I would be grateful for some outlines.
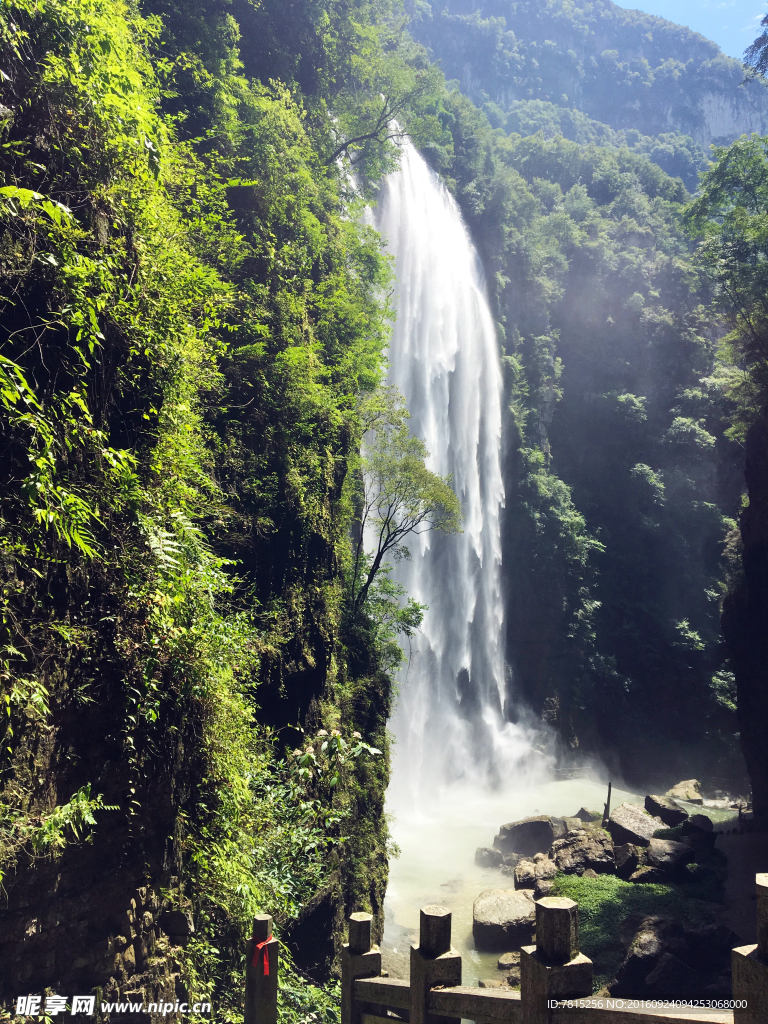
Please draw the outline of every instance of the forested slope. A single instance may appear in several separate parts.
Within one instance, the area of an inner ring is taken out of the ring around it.
[[[451,132],[451,148],[431,147],[432,158],[450,179],[482,252],[496,306],[505,358],[508,403],[504,575],[507,587],[508,714],[523,699],[573,750],[592,751],[637,781],[668,772],[699,772],[723,784],[740,778],[733,685],[719,633],[719,605],[730,569],[726,540],[739,507],[742,484],[739,448],[725,436],[730,408],[716,362],[718,328],[708,276],[698,268],[680,217],[689,198],[680,180],[668,177],[650,160],[624,148],[585,146],[563,139],[504,137],[457,89],[444,97],[442,119]]]
[[[712,143],[727,144],[743,132],[768,132],[768,95],[763,79],[746,79],[741,63],[724,55],[715,43],[683,27],[639,11],[623,9],[606,0],[587,3],[564,0],[452,0],[436,3],[411,0],[412,31],[440,64],[448,79],[455,79],[467,95],[483,108],[495,125],[526,136],[542,129],[549,135],[561,134],[576,142],[627,146],[651,156],[667,172],[683,178],[692,190]]]
[[[565,752],[596,751],[625,770],[738,776],[734,684],[719,633],[719,603],[735,560],[734,518],[742,498],[737,436],[727,430],[737,404],[715,356],[720,327],[711,306],[717,285],[683,230],[686,184],[665,172],[658,135],[628,135],[622,116],[555,105],[521,64],[538,108],[478,95],[485,112],[440,73],[409,35],[397,2],[12,0],[0,13],[0,269],[2,693],[5,710],[0,786],[0,869],[7,899],[0,909],[0,999],[45,989],[215,1000],[221,1020],[237,1019],[241,1001],[243,940],[251,913],[268,910],[303,970],[327,978],[340,942],[345,910],[370,908],[381,928],[388,839],[383,809],[397,634],[415,629],[419,612],[383,578],[369,592],[352,554],[360,508],[361,438],[367,426],[389,416],[396,435],[405,423],[384,382],[391,267],[363,212],[398,155],[392,140],[406,129],[456,195],[483,258],[503,349],[508,414],[505,440],[508,715],[533,714]],[[282,978],[286,1014],[327,1005],[288,968]],[[676,133],[667,170],[694,179],[702,151]],[[571,141],[537,121],[566,109],[581,135]],[[696,59],[722,70],[708,42],[693,38]],[[563,24],[581,9],[549,5]],[[618,33],[612,4],[594,4]]]
[[[353,134],[363,135],[383,67],[414,97],[423,73],[393,52],[386,57],[374,22],[387,12],[361,3],[340,9],[302,7],[287,34],[284,6],[113,3],[100,0],[19,0],[0,13],[2,77],[2,250],[2,692],[5,711],[0,858],[4,890],[0,994],[7,1000],[23,991],[143,993],[145,1000],[212,997],[222,1020],[241,999],[243,942],[250,914],[270,909],[284,937],[309,929],[303,964],[327,972],[346,906],[381,911],[386,875],[386,734],[397,607],[383,599],[351,613],[349,531],[356,505],[346,482],[359,456],[362,402],[382,381],[388,265],[333,152]],[[263,82],[244,73],[236,12],[272,61]],[[301,78],[307,38],[318,39],[309,82]],[[377,143],[367,165],[375,176],[390,158]]]

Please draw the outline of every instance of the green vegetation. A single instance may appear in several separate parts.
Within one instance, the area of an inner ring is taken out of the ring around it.
[[[631,915],[654,916],[667,916],[685,923],[703,923],[709,919],[708,909],[702,901],[710,902],[719,892],[708,880],[706,885],[697,884],[696,879],[683,885],[637,884],[626,882],[612,875],[602,875],[597,878],[585,878],[560,873],[555,878],[553,895],[563,896],[577,901],[579,905],[579,938],[581,951],[594,961],[594,982],[596,991],[615,978],[626,951],[620,940],[622,922]]]
[[[719,154],[698,199],[684,211],[703,152],[682,131],[626,120],[638,86],[668,104],[684,89],[725,88],[737,71],[705,41],[605,3],[546,5],[553,45],[540,42],[542,4],[506,4],[514,32],[494,14],[435,14],[419,2],[414,32],[475,48],[490,77],[471,91],[483,110],[443,76],[408,33],[398,0],[231,0],[7,0],[0,9],[0,519],[0,698],[0,870],[5,891],[0,998],[46,988],[155,993],[163,985],[215,1003],[221,1021],[241,1019],[244,942],[252,913],[270,911],[285,949],[281,1012],[289,1020],[336,1019],[336,990],[304,984],[329,978],[350,909],[371,909],[381,929],[387,872],[388,720],[400,637],[417,629],[423,609],[390,580],[387,557],[407,557],[408,536],[425,529],[460,530],[459,504],[447,480],[430,473],[399,398],[383,386],[391,265],[363,214],[407,131],[455,193],[483,258],[503,351],[507,403],[505,569],[511,582],[505,617],[515,688],[507,707],[521,697],[572,748],[610,749],[629,770],[643,760],[683,776],[733,774],[736,704],[758,723],[740,650],[759,651],[748,631],[732,630],[730,664],[719,640],[719,600],[741,594],[734,518],[741,504],[739,443],[757,444],[764,399],[765,140],[748,139]],[[600,958],[633,899],[683,900],[684,892],[598,879],[584,937]],[[589,37],[598,16],[622,48],[646,28],[656,41],[648,58],[563,56],[560,29]],[[160,917],[173,907],[194,918],[194,933],[154,943]],[[53,890],[63,918],[55,934],[24,930]],[[685,72],[665,55],[670,40],[696,52]],[[558,95],[569,73],[586,98],[579,108]],[[677,120],[700,140],[695,102]],[[707,873],[687,884],[688,896],[714,891]],[[750,486],[750,507],[762,508],[761,473]],[[718,353],[719,314],[733,327]],[[703,237],[700,259],[682,225]],[[366,554],[364,528],[379,542]]]
[[[286,941],[307,920],[320,945],[292,950],[322,978],[338,950],[345,910],[371,908],[380,928],[388,843],[383,808],[394,636],[415,618],[385,586],[366,602],[346,586],[354,508],[346,480],[360,470],[361,408],[379,389],[390,314],[384,300],[390,268],[335,155],[341,145],[375,177],[394,159],[377,105],[386,94],[389,129],[395,114],[417,134],[432,123],[419,106],[437,79],[380,6],[315,4],[305,34],[325,25],[313,82],[302,82],[278,13],[261,38],[284,80],[246,78],[239,46],[241,29],[255,32],[268,7],[116,3],[99,0],[18,0],[0,12],[2,107],[0,218],[2,479],[2,694],[5,711],[0,862],[12,900],[38,899],[46,854],[118,920],[139,900],[156,909],[158,899],[193,914],[195,934],[172,954],[190,998],[212,999],[222,1019],[236,1019],[241,1002],[243,945],[251,914],[268,910]],[[139,936],[124,954],[95,932],[63,951],[56,985],[153,990],[164,949]],[[454,529],[457,503],[446,484],[427,475],[416,439],[390,457]],[[42,971],[49,957],[16,947],[7,952],[4,985],[30,960]],[[288,966],[284,1004],[289,1017],[307,1004]],[[41,990],[52,981],[25,973]]]
[[[515,671],[510,707],[520,694],[573,747],[615,751],[630,779],[650,770],[727,779],[739,775],[731,672],[720,643],[719,604],[730,568],[722,549],[740,504],[739,451],[727,432],[731,400],[716,361],[717,318],[712,309],[712,280],[697,262],[680,220],[688,197],[682,183],[636,152],[535,135],[506,138],[456,89],[442,98],[437,114],[452,140],[429,150],[432,161],[449,179],[484,257],[503,346],[508,402],[504,568],[507,579],[507,656]]]
[[[765,677],[766,641],[764,625],[768,599],[766,580],[765,516],[768,505],[768,313],[765,290],[765,260],[768,243],[768,140],[753,135],[739,140],[729,148],[716,151],[716,163],[703,179],[700,194],[687,210],[687,222],[693,235],[700,239],[699,257],[715,281],[715,302],[730,330],[721,341],[721,380],[730,401],[728,433],[744,447],[747,494],[738,532],[734,528],[731,546],[733,553],[728,593],[723,606],[722,628],[728,646],[734,678],[729,697],[736,698],[743,750],[752,782],[755,819],[764,825],[768,820],[768,734]]]
[[[455,80],[473,101],[485,110],[494,126],[524,135],[559,124],[559,132],[575,141],[627,146],[652,156],[667,172],[684,178],[689,188],[695,187],[697,170],[705,163],[710,142],[724,144],[742,132],[761,126],[766,103],[765,81],[754,77],[745,88],[742,64],[722,54],[716,44],[684,27],[638,11],[616,6],[608,0],[471,0],[447,0],[438,4],[410,0],[414,34],[440,63],[448,79]]]

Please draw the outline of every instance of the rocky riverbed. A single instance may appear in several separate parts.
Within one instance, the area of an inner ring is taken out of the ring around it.
[[[476,864],[496,869],[509,883],[480,892],[473,906],[473,936],[477,949],[510,954],[535,939],[535,901],[549,894],[578,895],[587,942],[583,949],[589,956],[596,952],[596,973],[603,976],[612,995],[658,996],[725,995],[730,991],[730,950],[740,939],[727,923],[724,906],[716,901],[724,895],[725,858],[714,849],[720,830],[703,810],[703,800],[697,780],[686,780],[664,794],[648,794],[642,803],[625,799],[606,814],[582,807],[572,816],[533,815],[501,826],[490,847],[479,847],[475,854]],[[500,960],[501,975],[486,982],[517,985],[517,973],[505,971]]]
[[[464,984],[510,984],[508,971],[497,966],[507,953],[513,955],[517,950],[479,949],[473,935],[473,906],[480,894],[490,889],[521,891],[515,884],[515,868],[523,861],[554,861],[550,854],[555,841],[568,839],[567,831],[589,831],[589,823],[580,811],[601,808],[606,798],[605,784],[585,778],[555,782],[530,782],[492,792],[453,788],[411,814],[399,813],[393,824],[394,839],[403,851],[399,859],[391,860],[385,933],[382,948],[386,967],[394,977],[408,977],[409,945],[417,940],[419,906],[435,903],[448,907],[453,913],[453,945],[462,953]],[[689,932],[699,918],[721,914],[723,908],[708,898],[703,853],[696,862],[691,861],[681,883],[630,882],[619,875],[629,869],[621,865],[613,871],[585,865],[582,874],[558,872],[557,885],[572,887],[564,893],[580,902],[583,944],[588,943],[601,983],[613,981],[628,952],[619,934],[621,922],[635,913],[684,921]],[[515,855],[513,863],[502,863],[511,853],[503,853],[492,844],[501,822],[513,824],[528,818],[556,818],[575,827],[555,836],[554,831],[548,848]],[[689,818],[702,812],[713,821],[713,832],[735,832],[739,824],[732,800],[723,796],[716,800],[704,798],[703,803],[677,800]],[[613,789],[613,811],[623,804],[633,805],[652,819],[662,815],[646,811],[644,795]],[[534,899],[543,894],[552,866],[538,867],[539,878],[521,887],[534,890]],[[730,835],[716,837],[714,853],[718,856],[718,844],[728,848],[761,837]],[[576,861],[575,845],[566,841],[559,856]],[[475,861],[477,847],[491,850],[489,861]],[[754,925],[754,903],[748,904],[745,892],[746,919]],[[690,838],[673,835],[671,841],[687,846]],[[728,924],[741,938],[742,928],[735,919]],[[616,846],[620,846],[608,832],[616,860]],[[654,829],[669,827],[663,822],[654,822]],[[745,934],[745,942],[755,938]]]

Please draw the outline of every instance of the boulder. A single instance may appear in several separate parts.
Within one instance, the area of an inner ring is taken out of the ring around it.
[[[656,998],[693,997],[701,996],[709,983],[709,979],[670,952],[662,953],[656,966],[645,978],[645,994]]]
[[[678,953],[686,947],[682,925],[676,919],[658,916],[643,916],[634,913],[620,925],[620,935],[625,945],[633,930],[624,960],[618,970],[616,979],[609,987],[611,995],[620,996],[641,996],[646,992],[645,979],[654,970],[662,956],[668,952]]]
[[[640,884],[662,883],[667,880],[667,874],[662,869],[645,864],[641,864],[629,877],[628,881]]]
[[[596,871],[591,868],[587,868],[583,873],[581,877],[584,878],[597,878],[599,877]]]
[[[607,827],[616,844],[622,844],[629,843],[640,846],[647,846],[655,831],[662,827],[663,823],[650,815],[639,805],[630,804],[625,802],[611,812]]]
[[[536,883],[535,866],[534,862],[529,859],[522,859],[517,865],[514,870],[515,889],[533,889]]]
[[[667,791],[666,796],[674,800],[682,800],[696,804],[703,804],[703,799],[700,792],[701,785],[698,780],[692,779],[680,782]]]
[[[556,863],[543,854],[537,854],[533,860],[527,859],[521,859],[515,869],[515,889],[534,889],[538,880],[553,880],[558,870]]]
[[[611,995],[644,998],[661,998],[687,996],[728,995],[730,982],[730,950],[740,941],[720,919],[720,908],[710,905],[710,909],[701,920],[684,924],[670,917],[654,917],[632,914],[621,922],[619,934],[620,942],[627,952],[616,979],[609,987]]]
[[[672,798],[665,796],[647,795],[645,799],[645,808],[651,816],[656,816],[660,818],[663,823],[669,827],[674,827],[680,824],[688,818],[688,813],[675,802]]]
[[[534,889],[534,900],[537,902],[544,897],[552,895],[554,884],[553,880],[538,879]]]
[[[519,948],[532,942],[535,929],[535,904],[532,890],[498,889],[489,889],[481,893],[473,904],[473,935],[477,950],[502,951]]]
[[[502,978],[494,978],[490,979],[478,979],[478,987],[488,989],[500,989],[506,987],[506,981]]]
[[[497,967],[499,970],[506,971],[520,966],[521,955],[519,950],[505,952],[498,958]]]
[[[595,822],[600,823],[602,820],[602,812],[590,811],[583,807],[573,816],[580,819],[584,822]]]
[[[568,873],[582,875],[588,867],[599,873],[615,872],[614,846],[610,836],[601,830],[579,830],[569,832],[565,838],[556,840],[552,845],[551,856],[558,870]]]
[[[695,854],[689,845],[674,841],[652,838],[646,852],[646,863],[653,868],[657,868],[667,877],[672,877],[682,873],[685,866],[695,860]]]
[[[721,920],[716,919],[711,921],[688,923],[683,925],[686,942],[700,970],[714,974],[727,972],[730,966],[731,950],[742,944],[742,940]]]
[[[500,867],[503,860],[503,855],[499,850],[485,847],[479,847],[475,853],[475,863],[481,867],[492,868]]]
[[[501,826],[499,833],[494,839],[493,846],[504,854],[516,853],[529,857],[539,852],[547,852],[554,840],[565,834],[565,827],[561,819],[545,815],[539,815]]]
[[[571,817],[566,817],[562,819],[565,826],[565,834],[571,831],[580,830],[589,830],[601,827],[601,820],[589,820],[585,821],[576,816]]]
[[[690,816],[687,822],[687,826],[686,830],[690,835],[690,828],[698,829],[699,831],[712,832],[713,830],[713,821],[706,815],[697,813]]]
[[[514,877],[515,869],[520,860],[523,859],[520,854],[515,853],[511,853],[504,856],[502,861],[501,870],[502,874]]]
[[[632,844],[624,844],[614,847],[614,852],[616,867],[616,871],[619,877],[626,881],[638,869],[640,862],[640,854],[638,848]]]

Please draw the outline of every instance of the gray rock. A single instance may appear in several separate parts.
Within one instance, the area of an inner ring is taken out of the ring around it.
[[[538,901],[544,897],[551,895],[554,887],[554,881],[542,879],[538,879],[534,889],[534,900]]]
[[[493,846],[504,854],[516,853],[529,857],[539,852],[546,852],[551,846],[554,840],[565,834],[565,827],[561,819],[545,815],[539,815],[501,826],[499,833],[494,839]]]
[[[632,844],[628,843],[614,847],[614,852],[616,867],[616,871],[619,877],[626,881],[638,868],[640,864],[640,854],[638,848]]]
[[[691,967],[672,953],[667,952],[662,954],[656,966],[645,978],[645,994],[655,997],[692,997],[701,996],[709,982],[708,978]]]
[[[517,865],[514,870],[515,888],[520,889],[533,889],[536,883],[535,866],[534,862],[530,859],[522,859]]]
[[[583,873],[581,877],[586,878],[597,878],[599,877],[596,871],[591,868],[587,868]]]
[[[684,867],[695,859],[694,851],[687,845],[674,841],[652,838],[646,852],[646,862],[650,867],[659,869],[665,876],[670,877],[681,873]]]
[[[611,995],[619,996],[641,996],[646,992],[645,979],[654,970],[663,954],[667,952],[678,952],[686,946],[682,927],[679,922],[672,918],[644,916],[633,914],[623,922],[620,928],[620,937],[626,945],[630,933],[634,931],[629,943],[626,955],[617,973],[616,979],[609,987]]]
[[[478,979],[478,988],[495,989],[499,989],[504,988],[506,984],[505,979],[501,978],[494,978],[490,979]]]
[[[703,804],[703,799],[700,793],[701,783],[695,779],[680,782],[667,791],[666,796],[676,800],[682,800],[696,804]]]
[[[673,827],[679,825],[688,818],[688,813],[677,804],[675,800],[667,796],[647,795],[645,799],[645,808],[651,816],[658,816],[666,826]]]
[[[697,813],[690,816],[687,823],[687,830],[692,827],[701,831],[712,832],[713,830],[713,821],[706,815]]]
[[[602,820],[602,812],[590,811],[583,807],[573,816],[580,819],[584,822],[595,822],[599,824]]]
[[[485,847],[479,847],[475,853],[475,863],[482,867],[494,868],[502,866],[503,856],[499,850]]]
[[[473,905],[473,935],[477,950],[502,951],[519,948],[532,942],[535,929],[535,906],[532,890],[490,889],[481,893]]]
[[[514,877],[517,864],[523,859],[521,855],[516,853],[510,853],[503,857],[503,860],[501,868],[501,873],[508,876]]]
[[[581,875],[588,867],[599,873],[609,873],[615,871],[614,847],[611,837],[602,830],[579,830],[571,832],[563,839],[556,840],[552,845],[551,856],[559,871]]]
[[[499,970],[506,971],[519,966],[521,957],[520,950],[506,952],[500,956],[497,963],[497,967]]]
[[[668,879],[667,873],[662,869],[645,864],[642,864],[637,870],[630,875],[628,881],[641,884],[662,883]]]
[[[555,862],[542,854],[538,854],[534,860],[524,859],[519,862],[515,869],[515,889],[534,889],[538,880],[550,880],[554,878],[558,869]]]
[[[586,821],[576,816],[571,817],[566,817],[562,819],[565,826],[565,834],[571,831],[582,830],[591,830],[601,827],[601,821],[589,820]]]
[[[731,950],[741,944],[741,940],[724,921],[716,919],[711,921],[684,924],[684,933],[687,944],[691,950],[697,966],[703,971],[715,973],[727,971],[730,964]]]
[[[638,805],[623,803],[612,811],[607,826],[616,844],[629,843],[640,846],[647,846],[655,831],[664,825]]]

